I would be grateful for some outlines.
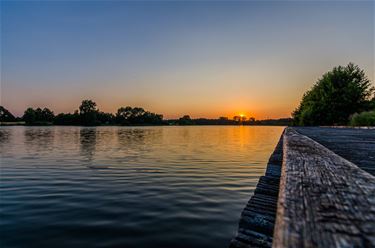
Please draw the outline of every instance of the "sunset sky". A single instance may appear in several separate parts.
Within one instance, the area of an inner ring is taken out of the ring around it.
[[[169,1],[1,1],[1,104],[18,116],[28,107],[48,107],[55,112],[72,112],[77,109],[82,99],[93,99],[104,112],[115,112],[119,106],[141,106],[150,111],[163,114],[165,118],[173,118],[188,114],[194,117],[207,117],[232,116],[242,113],[258,119],[288,117],[298,103],[303,93],[325,72],[336,66],[354,62],[364,69],[370,80],[374,82],[374,1],[238,1],[197,1],[191,2]]]

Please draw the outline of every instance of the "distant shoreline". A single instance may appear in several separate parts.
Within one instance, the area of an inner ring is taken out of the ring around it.
[[[131,127],[147,127],[168,126],[288,126],[290,125],[276,124],[194,124],[188,125],[174,124],[148,125],[147,124],[141,125],[142,124],[137,125],[133,124],[134,125],[120,125],[112,124],[104,125],[106,124],[100,125],[66,125],[46,124],[38,124],[32,125],[24,123],[8,123],[0,122],[0,127],[15,126],[36,127],[41,127],[58,126],[65,127],[63,126],[80,127]]]

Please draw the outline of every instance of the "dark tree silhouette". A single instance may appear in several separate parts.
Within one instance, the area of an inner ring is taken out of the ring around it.
[[[248,119],[244,116],[235,116],[234,115],[233,120],[239,123],[242,123],[246,121]]]
[[[135,124],[136,125],[159,125],[163,123],[163,116],[159,114],[152,113],[144,110],[143,108],[135,107],[133,108],[129,106],[125,107],[122,107],[118,109],[116,116],[116,122],[121,125],[131,125]]]
[[[130,123],[130,118],[132,114],[132,108],[129,106],[125,107],[120,107],[117,112],[116,116],[116,120],[118,124],[125,125],[129,125]]]
[[[24,114],[22,118],[26,123],[27,124],[34,124],[36,120],[36,113],[34,109],[32,108],[27,108],[24,113]]]
[[[43,108],[42,111],[39,107],[37,110],[37,120],[41,121],[52,122],[53,122],[55,116],[54,115],[53,111],[51,111],[51,110],[47,108]]]
[[[39,108],[35,109],[35,110],[32,108],[28,108],[24,113],[23,117],[21,118],[29,125],[34,125],[38,124],[39,125],[52,124],[52,123],[54,120],[54,114],[50,109],[46,108],[43,109]]]
[[[12,113],[2,106],[0,106],[0,122],[12,122],[16,121],[16,119]]]
[[[179,118],[178,122],[177,120],[178,125],[193,125],[194,123],[194,122],[189,115],[184,115],[183,117]]]
[[[94,112],[98,111],[97,110],[96,106],[97,106],[95,102],[91,100],[83,100],[79,108],[80,112],[80,114],[84,114]]]
[[[163,116],[158,114],[153,113],[146,111],[142,108],[137,107],[133,108],[128,106],[119,108],[116,115],[114,115],[111,113],[106,113],[98,110],[95,102],[91,100],[84,100],[79,108],[79,112],[77,111],[73,114],[68,113],[68,114],[61,113],[56,116],[54,120],[54,124],[59,125],[83,125],[87,126],[100,125],[111,125],[115,124],[124,125],[159,125],[163,124]]]
[[[83,100],[79,108],[81,119],[81,124],[86,126],[90,126],[97,125],[97,115],[98,111],[96,107],[96,103],[94,101],[90,100]]]
[[[73,114],[69,113],[65,114],[66,113],[61,113],[56,116],[54,122],[55,125],[80,125],[81,123],[81,119],[78,110],[76,110]]]
[[[99,111],[97,114],[97,121],[102,124],[108,125],[113,124],[115,124],[115,116],[111,113],[107,113]]]
[[[370,105],[370,99],[374,92],[374,90],[364,72],[357,66],[351,63],[349,63],[346,67],[340,66],[333,68],[333,70],[324,74],[321,79],[319,79],[311,89],[305,93],[299,106],[292,114],[294,118],[294,125],[346,125],[348,122],[351,115],[357,112],[361,112],[367,110]]]

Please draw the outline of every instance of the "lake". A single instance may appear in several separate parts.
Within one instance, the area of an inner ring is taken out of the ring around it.
[[[251,195],[260,176],[264,174],[267,161],[281,134],[283,127],[231,126],[173,126],[151,127],[0,127],[1,182],[0,187],[0,247],[160,247],[164,248],[189,247],[227,247],[236,230],[241,212]]]

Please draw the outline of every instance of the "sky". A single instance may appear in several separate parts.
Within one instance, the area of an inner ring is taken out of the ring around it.
[[[16,115],[21,115],[27,107],[48,107],[56,113],[75,111],[83,99],[93,99],[101,110],[115,113],[120,106],[140,106],[150,111],[163,114],[165,118],[175,118],[187,114],[194,118],[204,117],[213,118],[224,116],[232,117],[240,113],[260,119],[288,117],[297,106],[304,92],[309,89],[320,76],[334,67],[352,62],[364,69],[370,80],[374,83],[374,1],[52,1],[7,1],[1,0],[1,104]]]

